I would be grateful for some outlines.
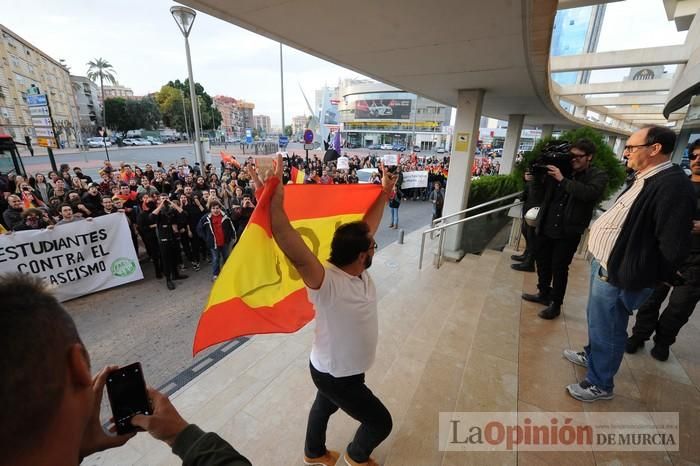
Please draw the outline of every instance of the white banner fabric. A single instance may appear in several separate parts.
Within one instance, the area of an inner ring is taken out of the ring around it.
[[[428,185],[428,171],[410,171],[403,173],[403,179],[401,189],[422,188],[426,188]]]
[[[126,216],[120,212],[90,220],[81,220],[62,225],[55,226],[52,230],[39,230],[21,231],[10,234],[0,235],[0,273],[8,273],[19,272],[41,277],[52,286],[54,294],[59,301],[64,301],[141,279],[143,276],[133,244]]]

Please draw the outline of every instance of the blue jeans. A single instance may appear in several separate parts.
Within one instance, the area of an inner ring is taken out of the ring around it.
[[[587,310],[589,344],[584,348],[588,361],[587,381],[608,392],[612,392],[614,387],[614,376],[618,371],[622,361],[627,337],[627,328],[629,317],[651,294],[653,290],[649,288],[635,291],[625,290],[612,285],[607,282],[607,272],[595,258],[591,265],[591,272]]]
[[[215,276],[219,275],[220,271],[224,264],[227,258],[226,245],[221,247],[217,247],[211,248],[212,264],[212,271]]]
[[[391,224],[394,225],[398,225],[399,221],[399,214],[398,216],[399,209],[398,207],[394,208],[395,207],[390,207],[391,217]]]

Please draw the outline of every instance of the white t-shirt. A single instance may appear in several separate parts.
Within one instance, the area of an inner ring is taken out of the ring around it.
[[[335,377],[344,377],[365,373],[374,362],[378,337],[378,325],[376,291],[375,285],[366,270],[358,277],[349,274],[329,263],[326,267],[323,282],[318,290],[307,289],[309,298],[316,311],[316,323],[315,334],[310,357],[311,362],[318,371],[330,374]]]

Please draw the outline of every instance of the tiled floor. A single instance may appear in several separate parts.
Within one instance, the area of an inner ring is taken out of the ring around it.
[[[649,357],[649,346],[635,355],[626,355],[616,382],[616,399],[587,405],[574,400],[565,393],[564,386],[581,379],[585,373],[560,357],[563,348],[578,348],[587,342],[585,312],[588,283],[588,263],[574,260],[563,315],[554,321],[544,321],[535,316],[540,307],[520,300],[521,291],[535,291],[536,276],[510,270],[509,252],[486,251],[482,256],[468,256],[458,264],[446,263],[439,271],[426,263],[422,272],[417,271],[419,234],[408,235],[404,245],[392,244],[377,254],[371,271],[380,293],[380,339],[375,366],[367,375],[368,386],[383,400],[393,415],[394,428],[390,437],[375,451],[375,458],[385,465],[427,466],[438,465],[491,465],[700,464],[700,390],[700,317],[694,316],[682,332],[668,362],[662,364]],[[257,465],[300,465],[306,419],[315,391],[308,373],[308,358],[314,323],[295,334],[257,336],[177,393],[172,399],[185,418],[205,429],[218,432]],[[438,413],[442,411],[679,411],[681,422],[680,452],[611,452],[441,452],[438,448]],[[174,465],[180,462],[161,444],[142,433],[122,448],[88,458],[84,465]],[[358,425],[340,411],[331,420],[328,433],[328,447],[343,450]]]

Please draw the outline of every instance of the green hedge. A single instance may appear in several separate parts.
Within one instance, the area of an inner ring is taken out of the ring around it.
[[[522,162],[515,167],[513,175],[517,180],[521,190],[524,183],[522,179],[523,174],[530,162],[539,156],[544,145],[553,140],[565,140],[572,143],[581,138],[586,138],[592,141],[596,147],[596,153],[592,161],[592,165],[607,172],[609,179],[604,195],[603,200],[610,198],[624,183],[626,176],[624,167],[610,146],[607,145],[601,133],[593,129],[586,127],[583,127],[572,130],[566,131],[558,138],[550,138],[541,140],[534,146],[533,150],[525,153]]]
[[[470,207],[517,192],[522,190],[522,184],[513,174],[509,175],[483,176],[477,179],[472,180],[468,201],[468,207]],[[488,206],[489,210],[498,206]],[[512,199],[508,201],[508,203],[513,203]]]

